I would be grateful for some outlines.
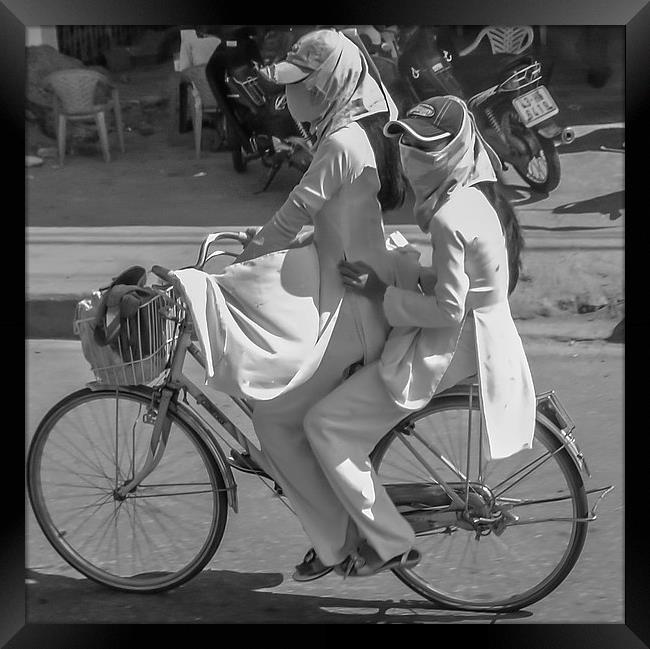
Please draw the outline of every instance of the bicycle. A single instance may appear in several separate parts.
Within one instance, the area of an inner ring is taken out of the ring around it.
[[[37,520],[49,542],[68,563],[91,580],[122,592],[155,593],[178,587],[199,573],[216,553],[224,534],[229,507],[238,513],[237,484],[222,445],[237,445],[264,469],[264,454],[239,427],[182,371],[188,353],[204,367],[202,352],[192,339],[191,314],[180,297],[167,270],[154,265],[152,272],[164,282],[138,321],[159,332],[155,352],[115,367],[93,367],[97,380],[63,398],[43,417],[30,444],[27,462],[28,495]],[[524,608],[548,595],[568,576],[583,549],[589,522],[596,520],[596,507],[613,486],[585,490],[583,475],[592,476],[573,433],[575,425],[552,390],[538,395],[534,448],[501,460],[489,460],[482,423],[477,385],[471,381],[436,395],[426,407],[409,415],[383,436],[370,455],[372,465],[401,513],[414,528],[422,561],[412,569],[394,568],[393,573],[415,592],[443,608],[476,611],[505,612]],[[203,269],[208,260],[234,253],[223,250],[207,251],[219,239],[247,243],[251,232],[226,232],[209,235],[202,244],[195,268]],[[245,399],[230,397],[248,418],[254,406]],[[601,494],[590,509],[587,495]],[[272,489],[268,476],[259,478]]]

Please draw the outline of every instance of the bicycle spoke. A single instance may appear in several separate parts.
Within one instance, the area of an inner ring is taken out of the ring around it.
[[[92,534],[89,534],[84,542],[76,547],[77,551],[80,552],[86,548],[93,540],[96,541],[96,547],[100,547],[110,528],[112,523],[117,516],[119,511],[119,504],[117,504],[113,501],[113,510],[103,521],[100,521],[97,527]],[[97,536],[103,528],[103,532],[100,538]],[[77,532],[81,524],[73,532],[73,534]]]
[[[65,529],[74,516],[78,516],[79,507],[73,508],[73,513],[64,518],[57,526],[58,530],[65,530],[67,535],[68,534],[74,535],[84,523],[91,519],[94,514],[102,507],[110,502],[112,498],[112,494],[108,494],[91,504],[90,507],[95,507],[95,511],[90,512],[77,527],[70,531]]]
[[[131,574],[135,573],[135,567],[136,557],[139,548],[138,539],[135,528],[135,522],[136,514],[135,509],[137,501],[133,500],[131,506],[130,510],[128,500],[126,506],[126,513],[130,525],[131,547],[130,555],[131,563]]]
[[[58,469],[53,467],[48,467],[48,473],[63,473],[69,476],[71,472],[71,468],[67,465],[63,465],[60,461],[54,458],[52,458],[47,462],[51,461],[61,466]],[[73,475],[85,478],[99,478],[105,480],[107,476],[102,474],[90,473],[75,470]],[[109,485],[109,488],[112,488],[112,485]]]
[[[167,533],[167,529],[161,520],[161,518],[169,521],[173,525],[177,525],[176,520],[171,516],[156,506],[149,502],[147,502],[147,506],[150,512],[152,510],[159,515],[157,517],[152,516],[151,519],[161,532]],[[171,545],[174,550],[175,554],[180,555],[182,554],[183,547],[171,539],[170,535],[168,535]]]
[[[110,454],[111,444],[106,445],[104,435],[102,434],[105,427],[105,422],[100,422],[96,413],[91,410],[90,415],[92,419],[92,429],[100,432],[99,437],[104,444],[95,444],[91,445],[91,450],[101,452],[111,466],[115,463],[115,456]],[[79,424],[72,424],[76,432],[76,436],[81,440],[86,439],[87,434],[85,429]],[[68,427],[71,423],[69,418],[64,419],[66,420]],[[99,465],[101,466],[101,461],[96,457]],[[107,446],[108,450],[104,450],[103,446]],[[106,414],[103,418],[106,419]]]
[[[161,510],[159,506],[150,500],[148,499],[141,503],[142,508],[146,510],[148,508],[155,513],[158,513],[171,519],[174,520],[171,516],[162,510]],[[213,508],[210,506],[205,506],[202,508],[198,506],[195,506],[194,509],[200,512],[206,512],[206,514],[201,514],[204,516],[208,514],[206,510],[210,510]],[[176,519],[183,521],[191,521],[192,519],[187,519],[185,511],[182,515],[176,514]],[[204,518],[200,519],[204,521]]]
[[[163,493],[153,494],[145,494],[135,495],[130,498],[137,500],[145,498],[170,498],[187,495],[208,494],[214,493],[211,488],[209,489],[180,492]]]
[[[416,432],[415,435],[417,439],[431,451],[434,455],[438,457],[443,464],[453,472],[455,476],[462,480],[466,479],[465,474],[457,467],[456,463],[452,462],[449,458],[453,456],[448,452],[442,452],[433,444],[429,441],[425,440],[424,437]]]
[[[404,435],[398,435],[399,439],[420,463],[421,469],[425,473],[425,477],[433,481],[433,482],[437,482],[436,478],[433,476],[431,468],[427,463],[422,456],[406,439]]]
[[[509,476],[498,484],[493,486],[493,490],[497,498],[519,484],[523,480],[530,475],[553,457],[554,453],[547,452],[545,455],[538,458],[528,464],[515,473]],[[520,477],[512,483],[500,491],[498,489],[524,471],[527,471],[524,475]]]
[[[86,493],[82,493],[70,494],[66,495],[66,500],[82,499],[86,499],[86,500],[90,497],[96,496],[97,494],[93,492],[84,492]],[[100,490],[104,492],[106,491],[104,490]]]
[[[134,533],[134,539],[137,535],[138,530],[146,542],[148,542],[149,546],[154,548],[154,551],[148,553],[148,559],[155,559],[159,557],[162,553],[161,547],[158,544],[152,535],[149,534],[145,525],[138,519],[135,520],[135,525],[137,529]],[[148,571],[152,570],[149,566]],[[159,562],[157,565],[161,565]]]
[[[88,493],[92,493],[92,491],[105,493],[108,489],[105,487],[99,487],[89,482],[85,482],[82,484],[65,483],[61,482],[56,482],[49,480],[47,484],[49,488],[54,487],[64,487],[78,489],[88,489],[93,490]]]
[[[84,464],[90,468],[96,471],[101,475],[108,478],[100,465],[93,464],[88,458],[81,453],[81,455],[84,459],[83,459],[78,455],[74,455],[67,450],[63,448],[59,442],[54,442],[53,445],[56,448],[60,448],[63,453],[75,460],[81,464]],[[80,450],[73,444],[71,444],[76,451]],[[72,472],[73,468],[67,467],[68,471]],[[65,466],[60,462],[61,466]]]

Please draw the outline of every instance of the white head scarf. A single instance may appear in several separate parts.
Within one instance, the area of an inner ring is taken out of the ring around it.
[[[310,130],[316,137],[316,146],[327,136],[350,123],[365,116],[381,112],[393,113],[394,103],[385,88],[381,88],[370,74],[366,60],[359,48],[342,33],[338,32],[339,44],[322,64],[303,80],[286,86],[288,108],[296,120],[310,122]]]
[[[472,115],[463,101],[454,97],[463,107],[464,116],[460,130],[442,150],[433,152],[426,152],[400,143],[400,153],[404,172],[415,194],[415,215],[417,223],[423,231],[427,232],[430,220],[437,210],[460,188],[486,181],[497,181],[491,157],[499,164],[498,157],[485,142],[478,131]]]

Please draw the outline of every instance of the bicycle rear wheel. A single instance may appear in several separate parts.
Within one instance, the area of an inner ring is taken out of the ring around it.
[[[478,399],[474,398],[471,411],[467,396],[451,396],[440,398],[404,421],[412,426],[402,435],[399,425],[380,441],[371,457],[375,470],[403,514],[416,530],[416,545],[423,558],[413,570],[393,570],[399,578],[421,595],[445,608],[499,612],[518,610],[545,597],[566,578],[579,556],[586,538],[588,506],[581,475],[566,450],[553,434],[538,420],[532,449],[499,460],[489,460],[484,431],[479,451],[479,422]],[[471,480],[474,515],[494,522],[473,526],[453,511],[432,474],[432,468],[443,481],[456,483],[454,490],[464,499],[466,492],[465,475]],[[468,419],[471,415],[472,425],[468,472]],[[408,494],[409,504],[404,501],[404,494]],[[415,502],[420,496],[424,503]]]
[[[37,520],[49,542],[68,563],[92,580],[121,591],[148,593],[163,591],[179,586],[197,574],[211,558],[222,539],[227,517],[227,499],[224,480],[210,450],[196,430],[170,405],[167,416],[171,425],[165,450],[160,462],[133,492],[121,497],[115,491],[139,471],[148,452],[157,413],[150,389],[106,388],[98,390],[83,389],[68,396],[53,407],[41,422],[30,445],[27,472],[29,498]]]

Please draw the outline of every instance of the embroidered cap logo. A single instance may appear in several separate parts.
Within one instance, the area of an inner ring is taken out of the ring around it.
[[[418,117],[431,118],[435,116],[436,112],[434,108],[428,104],[419,104],[414,107],[407,113],[407,117]]]

